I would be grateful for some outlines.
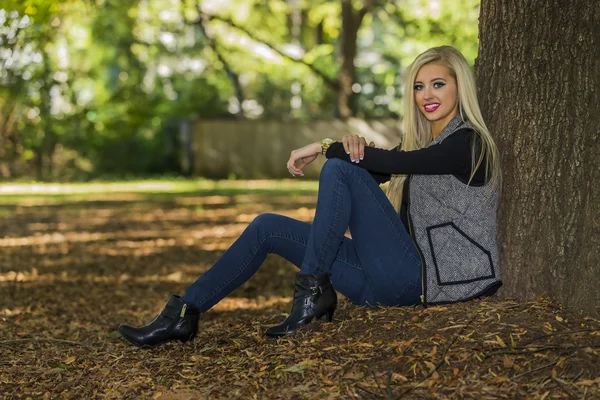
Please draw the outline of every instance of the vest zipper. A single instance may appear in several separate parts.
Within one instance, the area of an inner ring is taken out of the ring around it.
[[[427,305],[425,298],[425,279],[426,275],[425,270],[425,266],[421,252],[416,240],[417,239],[413,236],[412,227],[412,221],[410,215],[410,207],[411,203],[410,194],[410,186],[412,175],[407,178],[408,180],[408,186],[407,190],[408,200],[407,216],[408,222],[409,234],[414,243],[419,255],[421,263],[422,277],[422,293],[420,297],[421,302],[425,308]]]

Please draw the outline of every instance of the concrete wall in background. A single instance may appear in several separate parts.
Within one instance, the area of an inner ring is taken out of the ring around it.
[[[291,151],[326,137],[339,140],[345,135],[359,135],[375,143],[376,147],[391,148],[397,146],[400,140],[399,122],[395,120],[369,120],[352,119],[345,121],[338,120],[304,122],[285,121],[239,120],[200,120],[195,122],[193,128],[193,175],[216,179],[228,178],[233,175],[237,178],[246,179],[289,178],[291,177],[286,167]],[[316,179],[325,160],[324,156],[319,158],[305,169],[305,177]]]

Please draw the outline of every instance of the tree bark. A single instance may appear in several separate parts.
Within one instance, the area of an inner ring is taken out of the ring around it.
[[[363,7],[355,13],[352,6],[352,0],[341,0],[342,31],[341,34],[341,67],[339,77],[338,104],[338,113],[340,118],[350,118],[355,114],[352,105],[352,100],[353,94],[352,87],[355,77],[355,69],[354,60],[356,56],[357,48],[357,35],[363,19],[375,2],[374,0],[363,0]]]
[[[592,314],[600,312],[600,61],[600,2],[583,0],[532,0],[524,2],[513,0],[482,0],[480,15],[480,44],[476,67],[480,99],[486,121],[496,140],[501,152],[504,184],[499,212],[499,240],[505,296],[526,300],[544,293],[556,298],[569,308]]]

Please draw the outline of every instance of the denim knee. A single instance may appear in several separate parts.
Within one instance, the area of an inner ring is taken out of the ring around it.
[[[339,173],[352,166],[351,164],[341,159],[337,158],[329,158],[324,164],[321,170],[320,174],[320,178],[322,179],[329,176],[334,175],[334,176]]]
[[[271,213],[263,213],[255,217],[253,221],[249,225],[247,229],[252,228],[250,229],[263,230],[268,227],[280,225],[282,215]]]

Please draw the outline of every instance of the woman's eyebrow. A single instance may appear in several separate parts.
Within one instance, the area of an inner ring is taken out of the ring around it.
[[[441,80],[445,82],[446,80],[444,78],[438,77],[436,78],[432,78],[430,82],[435,82],[433,81]],[[414,84],[422,84],[422,82],[420,81],[415,81]]]

